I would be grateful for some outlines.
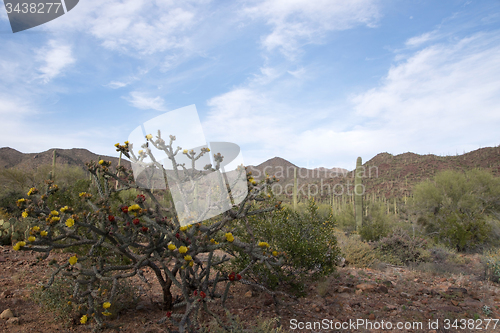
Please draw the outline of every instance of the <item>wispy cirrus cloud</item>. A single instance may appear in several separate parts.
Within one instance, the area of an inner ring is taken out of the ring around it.
[[[350,1],[334,0],[319,0],[315,1],[301,0],[286,1],[276,0],[264,0],[255,2],[245,7],[242,12],[253,19],[263,19],[272,29],[271,33],[262,37],[261,44],[268,51],[278,49],[289,58],[293,58],[299,50],[302,44],[315,43],[321,42],[325,34],[330,31],[345,30],[358,25],[363,25],[374,27],[381,16],[377,0],[354,0]]]
[[[500,32],[480,33],[457,40],[433,44],[407,55],[405,60],[395,62],[381,81],[379,86],[351,96],[347,108],[324,101],[312,107],[293,101],[287,101],[287,84],[281,81],[275,82],[273,93],[259,86],[248,88],[238,88],[209,100],[210,112],[205,124],[207,128],[223,123],[225,131],[210,133],[220,139],[242,143],[255,156],[287,156],[300,165],[315,164],[351,168],[357,156],[371,157],[382,151],[388,151],[396,154],[408,151],[426,154],[431,150],[436,153],[445,153],[477,148],[481,146],[499,144],[492,141],[491,133],[496,132],[500,123]],[[283,94],[275,94],[281,87]],[[248,161],[255,162],[258,158]],[[342,119],[339,125],[340,114]]]
[[[37,69],[40,74],[37,78],[42,80],[43,83],[47,83],[56,77],[61,75],[63,70],[75,62],[76,60],[73,56],[71,46],[54,40],[49,40],[46,46],[36,51],[36,58],[43,64]]]
[[[141,109],[146,110],[150,109],[160,111],[168,111],[164,105],[164,99],[159,96],[154,97],[150,97],[147,93],[135,91],[133,91],[128,96],[124,97],[132,106]]]

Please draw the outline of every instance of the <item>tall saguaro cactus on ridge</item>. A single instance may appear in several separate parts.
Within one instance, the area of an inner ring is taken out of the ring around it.
[[[293,192],[293,208],[295,212],[297,209],[297,194],[298,196],[297,189],[297,168],[294,168],[294,175]]]
[[[359,232],[362,226],[363,214],[363,201],[362,180],[361,175],[362,161],[361,157],[358,157],[357,160],[355,174],[354,191],[353,195],[354,195],[356,230]]]

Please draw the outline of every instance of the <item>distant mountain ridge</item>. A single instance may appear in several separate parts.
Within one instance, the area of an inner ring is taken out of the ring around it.
[[[414,184],[432,177],[439,171],[448,169],[464,171],[479,168],[491,171],[496,176],[500,176],[500,146],[479,149],[460,155],[453,156],[421,155],[409,152],[397,155],[393,155],[386,152],[378,154],[362,164],[366,171],[366,177],[362,180],[368,194],[373,193],[388,197],[409,195]],[[256,166],[248,165],[246,171],[251,171],[255,179],[262,179],[267,174],[280,178],[281,184],[288,184],[292,182],[294,169],[297,168],[297,176],[302,184],[315,184],[322,185],[349,184],[354,172],[340,168],[322,168],[310,169],[299,167],[281,157],[274,157]],[[8,147],[2,147],[0,151],[0,169],[15,168],[26,170],[34,170],[41,165],[48,165],[52,163],[53,149],[38,153],[23,153]],[[91,160],[97,161],[103,159],[110,161],[116,168],[119,158],[95,154],[86,149],[74,148],[72,149],[56,149],[56,163],[80,167],[86,171],[85,163]],[[130,163],[125,157],[120,163],[127,168],[131,167]]]

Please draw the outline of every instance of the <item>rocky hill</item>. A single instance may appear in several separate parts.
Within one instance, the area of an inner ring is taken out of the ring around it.
[[[463,171],[479,168],[491,171],[496,176],[500,176],[500,146],[477,149],[465,154],[453,156],[421,155],[409,152],[397,155],[393,155],[386,152],[378,154],[363,164],[364,169],[363,182],[368,195],[391,197],[400,197],[411,194],[411,188],[418,182],[431,178],[439,171],[448,169]],[[336,185],[337,191],[341,186],[348,195],[348,189],[353,183],[353,171],[339,168],[324,168],[310,169],[299,167],[281,157],[275,157],[256,166],[248,165],[247,170],[252,172],[255,179],[262,179],[267,174],[278,177],[282,186],[293,183],[294,169],[296,168],[300,186],[317,186],[319,192],[324,188],[324,197],[328,197],[328,191],[333,192]],[[42,165],[48,165],[52,163],[54,148],[40,153],[23,153],[11,148],[5,147],[0,149],[0,169],[13,168],[25,170],[33,170]],[[118,158],[98,155],[85,149],[56,149],[56,164],[63,165],[78,166],[85,170],[85,163],[91,160],[97,161],[103,159],[111,161],[113,166],[118,165]],[[122,159],[122,163],[125,167],[130,168],[130,162],[126,159]]]

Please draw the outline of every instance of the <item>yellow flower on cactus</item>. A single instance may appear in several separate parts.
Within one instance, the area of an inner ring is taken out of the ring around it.
[[[48,233],[47,232],[43,230],[43,231],[40,232],[40,235],[43,237],[47,236]]]
[[[140,206],[137,204],[135,204],[131,206],[128,208],[128,211],[133,211],[140,210]]]
[[[78,195],[81,197],[86,195],[88,193],[84,192],[82,192]]]
[[[109,302],[104,302],[103,304],[103,308],[106,309],[110,308],[111,307],[111,303]]]
[[[86,323],[88,319],[87,315],[83,315],[80,320],[81,325],[82,324],[86,324]]]
[[[71,227],[73,226],[75,222],[74,219],[70,218],[69,217],[66,221],[66,223],[65,223],[67,227]]]
[[[180,231],[185,231],[189,228],[186,226],[181,226],[180,229]]]
[[[187,252],[188,250],[189,249],[185,246],[181,246],[180,248],[179,246],[179,253],[183,254]]]
[[[35,232],[37,232],[41,229],[37,226],[35,226],[31,229]]]
[[[187,148],[186,150],[185,148],[183,151],[184,154],[187,154],[188,152]]]
[[[189,255],[185,255],[187,256],[184,256],[184,260],[187,261],[191,261],[192,259],[193,258]]]
[[[194,265],[194,261],[190,261],[189,264],[190,267],[193,267]]]
[[[100,165],[104,164],[104,160],[100,160],[99,163]]]
[[[123,142],[127,145],[129,144],[129,141],[127,141]]]
[[[173,244],[169,244],[168,247],[168,249],[172,251],[176,249],[176,246]]]
[[[232,233],[226,233],[225,236],[227,240],[227,241],[232,242],[234,241],[234,235],[233,237]]]
[[[138,154],[142,154],[143,152],[143,150],[139,150],[138,153]]]
[[[260,247],[269,247],[269,244],[266,242],[259,242],[258,245]]]
[[[20,203],[25,202],[25,199],[23,198],[20,199],[16,202]]]
[[[151,134],[147,134],[146,137],[147,140],[151,140],[153,137],[153,135]]]
[[[118,147],[119,145],[119,143],[117,143],[113,146]]]
[[[278,252],[276,251],[274,251],[272,252],[273,256],[277,256],[278,254]]]
[[[59,210],[64,213],[64,212],[68,210],[70,208],[67,206],[63,207]]]
[[[28,237],[28,241],[30,242],[34,242],[36,239],[37,238],[33,236],[29,236],[31,237]]]
[[[69,262],[71,265],[75,265],[77,263],[78,259],[76,256],[76,255],[69,258]]]
[[[51,222],[58,222],[60,219],[60,217],[52,217],[51,220]]]
[[[22,217],[24,218],[28,217],[28,212],[24,211],[23,210]]]
[[[31,187],[27,194],[29,197],[31,194],[35,194],[37,191],[37,189],[33,187],[32,189]]]
[[[106,311],[101,313],[105,316],[111,316],[112,314],[113,313],[109,312]]]
[[[54,210],[53,211],[52,210],[50,214],[55,216],[59,215],[59,212],[58,212]]]

